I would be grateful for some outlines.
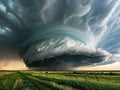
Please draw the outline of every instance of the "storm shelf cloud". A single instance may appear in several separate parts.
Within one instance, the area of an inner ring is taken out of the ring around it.
[[[98,0],[0,0],[0,54],[1,58],[10,58],[11,52],[13,56],[17,54],[22,58],[27,66],[31,68],[41,68],[56,70],[71,69],[75,67],[81,66],[92,65],[107,64],[119,61],[120,45],[120,18],[120,0],[102,0],[104,1]]]

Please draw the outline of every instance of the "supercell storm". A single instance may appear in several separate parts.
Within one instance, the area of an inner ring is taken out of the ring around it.
[[[0,0],[0,53],[5,55],[9,55],[9,50],[12,50],[19,54],[20,57],[24,60],[25,64],[29,67],[39,68],[54,69],[67,69],[75,67],[89,65],[106,64],[115,62],[120,60],[115,56],[118,56],[120,52],[120,15],[120,0]]]

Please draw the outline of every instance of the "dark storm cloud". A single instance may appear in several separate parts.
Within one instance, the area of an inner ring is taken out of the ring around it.
[[[73,68],[74,67],[83,66],[90,65],[94,63],[98,63],[102,61],[100,60],[105,60],[106,56],[102,56],[90,55],[78,54],[78,53],[74,55],[69,54],[65,54],[49,58],[43,59],[45,60],[39,60],[41,59],[37,60],[37,59],[33,61],[27,62],[26,63],[29,67],[33,67],[36,68],[34,67],[41,68],[51,70],[66,70],[70,69],[69,70]]]
[[[67,69],[79,66],[89,65],[94,63],[98,63],[105,60],[109,57],[110,54],[107,52],[103,50],[99,49],[92,48],[85,45],[81,42],[77,40],[74,40],[70,38],[60,38],[58,39],[53,39],[45,40],[40,42],[36,41],[38,42],[32,44],[29,49],[24,55],[24,59],[27,65],[31,67],[52,67],[49,69],[62,69],[63,66],[65,70],[66,69]]]
[[[4,50],[4,56],[8,56],[5,52],[9,53],[9,48],[11,49],[10,51],[17,51],[20,57],[24,59],[24,61],[28,67],[39,67],[55,69],[57,66],[59,70],[60,69],[66,68],[79,66],[88,65],[105,61],[110,57],[113,52],[118,52],[119,44],[120,46],[119,40],[115,40],[120,37],[117,33],[120,29],[118,26],[120,20],[118,11],[119,11],[120,0],[103,0],[105,1],[97,0],[0,0],[0,44],[1,42],[0,48],[1,54]],[[116,26],[115,30],[113,31],[114,26]],[[116,48],[112,51],[111,48]],[[114,45],[112,44],[114,41]],[[112,52],[110,53],[107,52]]]

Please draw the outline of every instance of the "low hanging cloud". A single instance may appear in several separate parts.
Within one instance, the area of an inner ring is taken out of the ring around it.
[[[31,67],[40,67],[54,70],[55,69],[70,69],[74,67],[89,65],[94,63],[98,63],[108,59],[110,55],[110,54],[104,50],[100,49],[93,48],[85,45],[79,41],[78,41],[68,38],[64,37],[66,38],[54,39],[46,40],[42,42],[38,42],[35,44],[33,44],[25,54],[25,55],[24,59],[27,65]]]

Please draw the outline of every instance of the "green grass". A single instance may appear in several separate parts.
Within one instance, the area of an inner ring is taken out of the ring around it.
[[[0,71],[0,90],[120,90],[120,72],[81,72],[63,71],[51,71],[47,72],[43,71],[10,71]]]

